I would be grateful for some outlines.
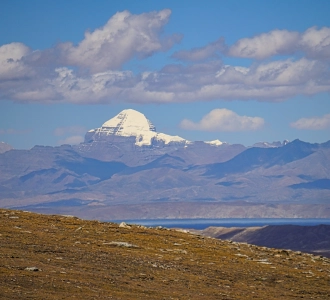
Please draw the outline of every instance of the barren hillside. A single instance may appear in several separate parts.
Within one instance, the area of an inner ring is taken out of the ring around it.
[[[330,299],[330,259],[292,251],[278,250],[209,238],[179,231],[160,228],[148,228],[141,226],[108,223],[96,221],[85,221],[71,216],[44,215],[12,210],[0,210],[0,299],[7,299],[234,299]]]

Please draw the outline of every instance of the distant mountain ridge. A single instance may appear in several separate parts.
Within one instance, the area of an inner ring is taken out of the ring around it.
[[[289,143],[289,141],[288,140],[284,140],[283,142],[278,141],[270,143],[268,142],[259,142],[252,145],[251,147],[268,148],[272,148],[285,146],[285,145]]]
[[[312,144],[300,141],[277,143],[263,147],[246,147],[242,145],[232,145],[218,141],[210,142],[194,142],[156,132],[155,126],[143,115],[132,110],[126,110],[106,122],[99,128],[87,131],[85,142],[75,146],[65,145],[57,147],[37,146],[29,150],[11,150],[0,154],[0,206],[30,209],[42,212],[77,214],[82,217],[103,219],[138,218],[175,218],[278,217],[321,217],[326,218],[330,217],[330,191],[327,187],[330,180],[330,141],[320,144]]]
[[[320,148],[328,149],[327,144],[323,145],[306,143],[299,140],[295,140],[292,142],[286,144],[286,147],[254,148],[250,148],[239,154],[234,158],[226,162],[219,164],[212,164],[208,169],[205,175],[218,177],[222,177],[228,174],[249,171],[257,167],[269,168],[275,165],[283,165],[303,158],[313,153],[315,149]]]
[[[14,148],[10,145],[4,142],[0,142],[0,154],[10,150]]]

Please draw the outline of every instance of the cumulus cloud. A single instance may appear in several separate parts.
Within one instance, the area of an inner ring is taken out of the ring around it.
[[[63,61],[67,64],[88,68],[92,73],[101,72],[110,69],[118,69],[126,62],[135,56],[139,58],[143,58],[149,56],[158,51],[165,51],[172,47],[174,43],[179,42],[183,38],[179,35],[174,35],[170,37],[161,38],[161,32],[164,26],[168,22],[171,12],[168,8],[158,12],[145,13],[138,15],[134,15],[127,11],[115,13],[103,27],[99,28],[92,32],[86,32],[83,40],[76,46],[71,43],[60,44],[58,47],[61,51]]]
[[[205,46],[204,47],[194,48],[192,50],[186,51],[188,50],[179,51],[175,52],[172,56],[172,58],[175,58],[180,60],[189,61],[202,61],[207,59],[210,58],[218,57],[219,56],[219,52],[224,52],[226,48],[225,41],[224,43],[224,38],[220,38],[220,39]]]
[[[250,68],[224,65],[219,61],[213,61],[185,66],[180,64],[168,65],[159,71],[136,74],[130,71],[109,71],[93,74],[80,74],[73,70],[66,67],[57,68],[49,77],[33,77],[26,81],[0,82],[0,98],[7,98],[22,102],[41,101],[58,101],[76,103],[116,103],[120,102],[141,103],[154,103],[187,102],[211,100],[237,100],[282,101],[290,97],[298,95],[312,95],[322,92],[330,92],[330,71],[327,65],[318,61],[303,58],[297,61],[285,60],[254,64]]]
[[[324,27],[318,30],[317,27],[312,27],[305,31],[302,35],[299,43],[302,49],[308,57],[316,59],[330,59],[330,27]]]
[[[230,110],[226,109],[214,109],[203,117],[199,122],[194,122],[185,118],[180,124],[180,128],[188,130],[193,130],[219,132],[250,131],[261,129],[265,123],[263,118],[257,117],[241,116],[234,112]]]
[[[232,56],[250,58],[264,59],[264,58],[276,55],[291,53],[295,51],[297,44],[299,40],[299,32],[290,32],[286,30],[275,30],[268,33],[264,33],[254,37],[250,38],[244,38],[237,41],[234,45],[229,48],[228,54]]]
[[[288,60],[271,62],[262,64],[256,64],[249,68],[235,67],[213,62],[202,64],[196,64],[192,66],[183,66],[164,68],[160,72],[150,73],[143,80],[144,91],[162,92],[166,94],[170,101],[186,101],[209,100],[219,99],[232,100],[239,99],[243,100],[256,99],[260,101],[280,101],[298,94],[311,95],[321,92],[330,91],[329,81],[330,75],[328,68],[322,63],[305,59],[301,59],[297,61]]]
[[[307,56],[297,60],[291,59],[268,61],[257,61],[248,67],[225,65],[221,60],[216,58],[221,52],[227,53],[225,44],[222,38],[208,45],[188,51],[177,51],[172,57],[191,62],[187,64],[176,63],[166,65],[159,70],[136,74],[131,71],[120,69],[123,64],[135,57],[145,57],[159,51],[166,51],[181,38],[175,35],[164,37],[162,31],[170,16],[170,9],[161,11],[135,15],[126,11],[115,14],[104,26],[90,32],[86,32],[84,39],[76,45],[64,42],[44,51],[33,51],[22,43],[11,43],[0,47],[0,99],[8,99],[20,102],[67,102],[79,104],[112,103],[159,103],[228,100],[281,101],[297,95],[313,95],[324,92],[330,92],[330,73],[329,62],[325,59],[329,53],[328,47],[329,29],[325,27],[320,29],[313,27],[300,34],[283,30],[277,30],[254,37],[240,40],[230,48],[228,53],[254,58],[263,58],[271,55],[291,53],[293,51],[305,51]]]
[[[330,58],[330,27],[324,27],[320,29],[316,27],[312,27],[301,33],[295,31],[279,30],[274,30],[267,33],[263,33],[250,38],[244,38],[239,40],[230,47],[229,48],[227,54],[231,56],[248,58],[261,59],[277,55],[288,55],[298,51],[305,53],[306,57],[309,58],[321,60]]]
[[[0,80],[15,80],[26,77],[29,73],[33,73],[31,69],[26,65],[22,59],[25,56],[31,53],[31,49],[21,43],[10,43],[0,47]]]
[[[297,129],[306,130],[319,130],[330,129],[330,114],[323,115],[325,116],[320,117],[302,118],[296,121],[291,123],[290,126]]]
[[[162,32],[164,27],[167,23],[171,14],[169,8],[168,9],[135,15],[127,11],[119,12],[109,19],[105,25],[96,29],[92,32],[87,31],[83,40],[77,46],[70,42],[58,44],[52,48],[41,51],[33,51],[22,43],[13,43],[4,45],[0,47],[0,79],[3,75],[7,79],[15,78],[15,74],[25,75],[26,70],[23,68],[47,66],[56,67],[69,65],[87,69],[92,73],[96,73],[108,70],[113,70],[121,68],[123,64],[135,57],[140,58],[144,58],[160,51],[166,51],[182,39],[182,35],[176,34],[169,36],[163,36]]]
[[[58,141],[58,145],[68,144],[71,145],[78,144],[84,141],[84,138],[82,136],[76,135],[75,136],[71,136],[64,139],[62,139]]]

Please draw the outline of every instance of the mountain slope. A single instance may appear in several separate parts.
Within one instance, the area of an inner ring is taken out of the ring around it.
[[[294,141],[282,147],[276,148],[251,148],[246,150],[227,162],[207,166],[205,174],[207,176],[222,177],[229,174],[247,172],[260,167],[269,168],[275,165],[284,165],[308,156],[313,153],[322,146],[315,144],[306,143],[299,140]]]
[[[35,147],[30,150],[15,150],[4,153],[0,156],[1,177],[0,175],[0,196],[5,197],[9,194],[16,194],[16,198],[22,195],[28,196],[52,193],[57,193],[71,188],[71,192],[81,190],[82,187],[87,187],[96,183],[110,178],[116,173],[120,172],[126,168],[125,164],[118,162],[106,162],[83,157],[78,153],[73,150],[69,145],[58,147]]]
[[[10,145],[4,142],[0,142],[0,154],[13,149],[14,148]]]
[[[270,225],[262,227],[234,227],[230,228],[220,227],[210,227],[198,232],[202,233],[204,235],[239,242],[246,242],[250,244],[275,248],[289,249],[297,251],[312,252],[322,254],[330,257],[330,225],[305,226],[291,225]]]

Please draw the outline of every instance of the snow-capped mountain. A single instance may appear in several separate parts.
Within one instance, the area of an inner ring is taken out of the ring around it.
[[[276,141],[271,143],[267,142],[258,142],[252,145],[251,147],[264,148],[275,148],[284,146],[288,144],[290,142],[287,140],[282,141],[284,142]]]
[[[219,140],[209,141],[196,141],[192,142],[179,136],[174,136],[163,133],[157,132],[156,128],[152,122],[146,118],[144,114],[132,109],[125,109],[117,115],[103,123],[101,127],[90,130],[86,133],[84,142],[72,147],[83,156],[106,161],[119,161],[131,166],[135,166],[148,163],[166,154],[175,155],[189,162],[202,164],[216,161],[220,162],[230,158],[236,155],[245,149],[244,145],[232,146]]]
[[[144,114],[132,109],[125,109],[117,115],[104,123],[100,128],[92,129],[87,133],[85,138],[85,142],[88,142],[92,140],[99,140],[105,137],[110,136],[135,137],[135,145],[140,146],[149,146],[155,143],[162,143],[166,145],[172,143],[179,143],[184,144],[191,143],[185,139],[178,136],[173,136],[162,133],[158,133],[155,126],[146,118]]]
[[[224,144],[226,144],[226,143],[219,141],[221,140],[215,139],[217,140],[208,141],[204,141],[204,143],[209,144],[215,146],[220,146]]]
[[[12,149],[14,148],[10,145],[4,142],[0,142],[0,153],[3,153]]]

